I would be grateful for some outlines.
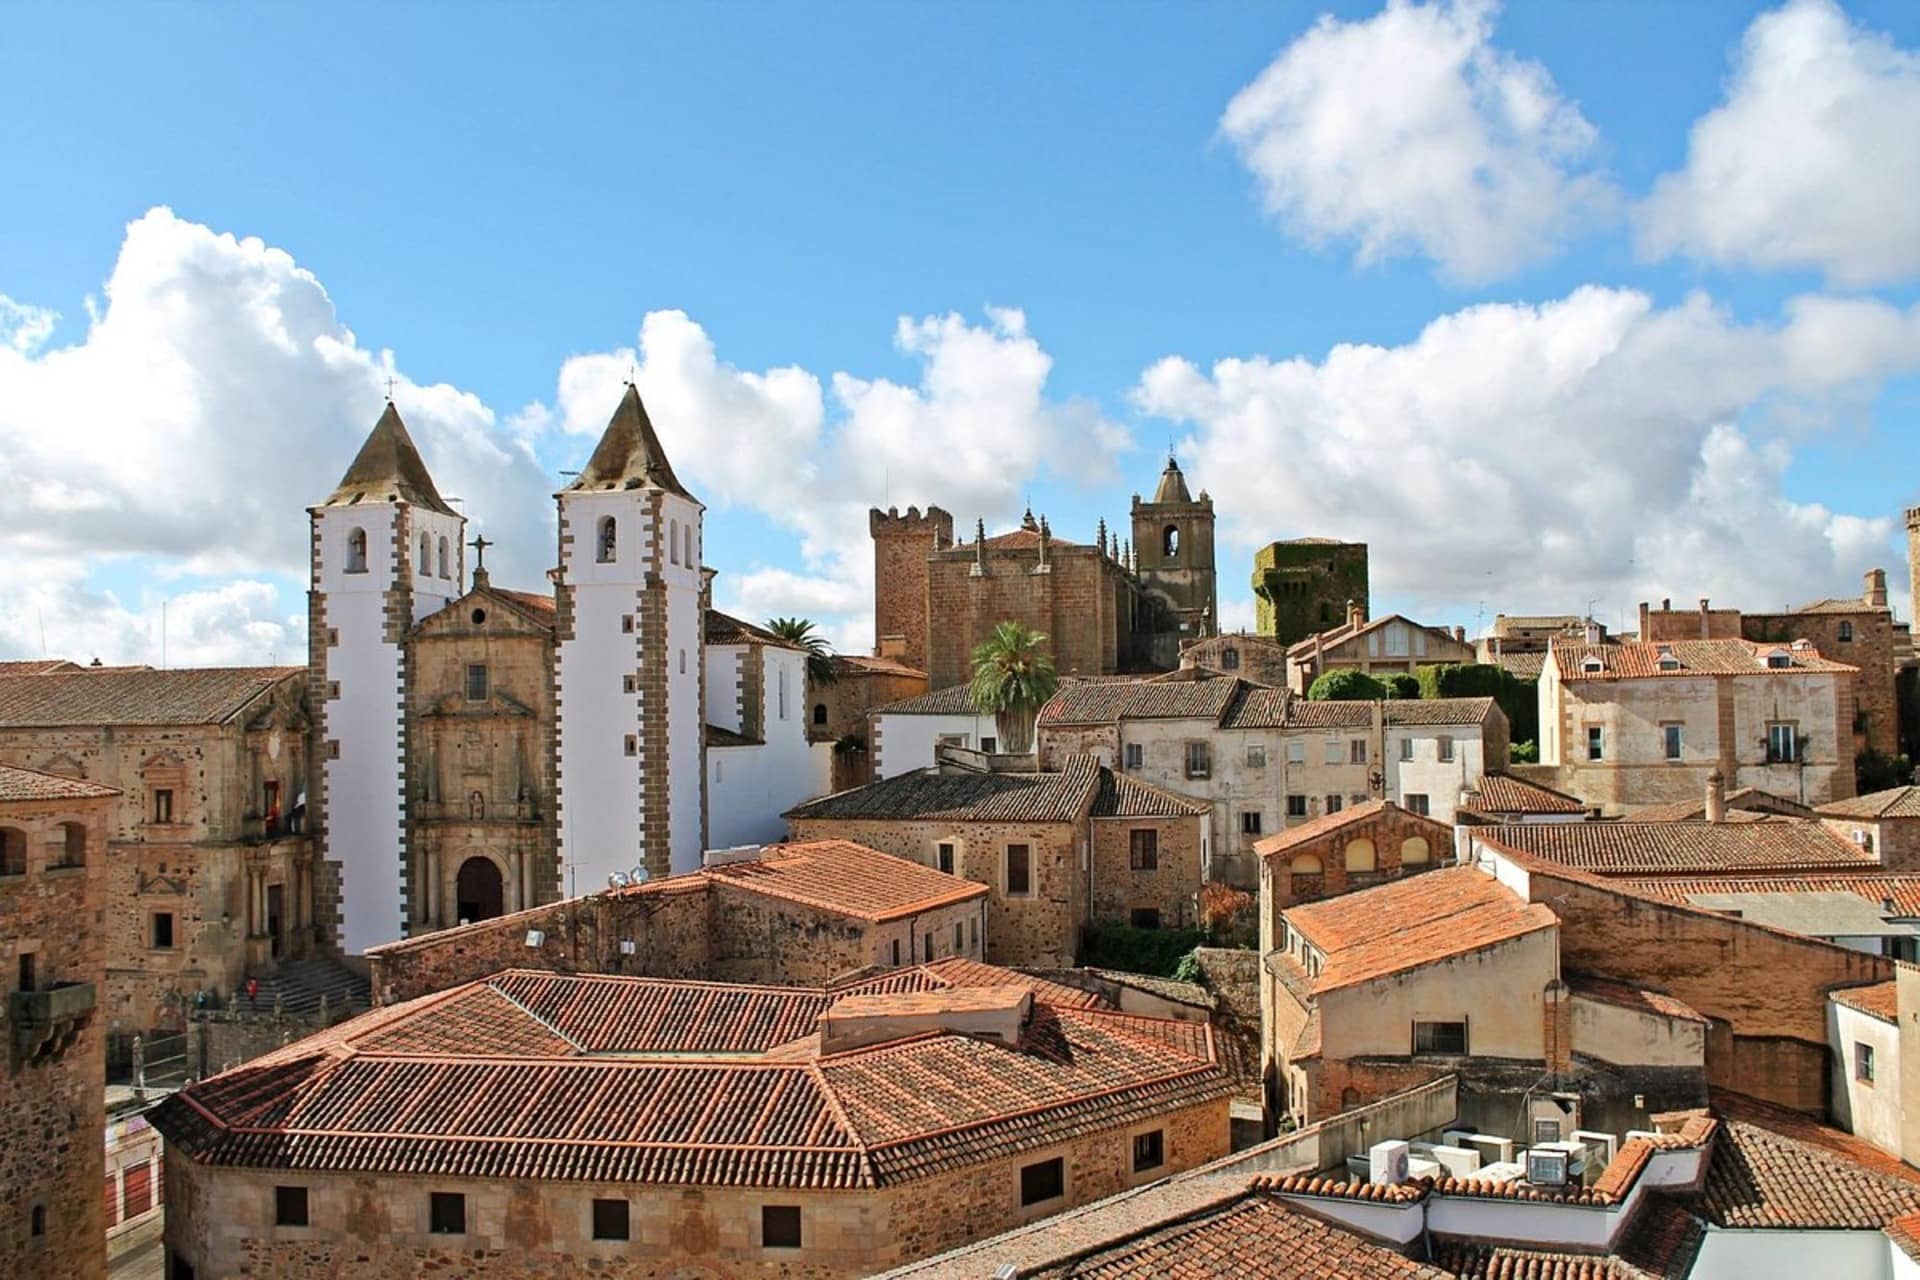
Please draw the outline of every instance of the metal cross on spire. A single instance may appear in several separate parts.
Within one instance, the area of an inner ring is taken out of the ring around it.
[[[484,538],[483,534],[478,536],[468,544],[476,551],[476,558],[475,571],[484,570],[484,552],[487,547],[497,544]]]
[[[386,380],[387,390],[387,399],[390,404],[394,401],[394,388],[396,384],[396,379],[390,374]]]

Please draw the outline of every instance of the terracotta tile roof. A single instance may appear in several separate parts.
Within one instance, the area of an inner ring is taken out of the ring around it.
[[[787,640],[764,628],[718,610],[709,608],[706,613],[705,636],[707,643],[718,645],[748,644],[775,647],[805,652],[804,647]]]
[[[1877,904],[1892,901],[1897,916],[1920,918],[1920,873],[1865,873],[1856,874],[1800,875],[1737,874],[1724,876],[1627,878],[1614,881],[1624,887],[1674,903],[1687,904],[1694,896],[1733,893],[1778,893],[1782,894],[1852,892]]]
[[[1754,787],[1744,787],[1728,792],[1725,798],[1728,809],[1727,821],[1750,821],[1772,815],[1810,817],[1814,815],[1814,808]],[[1703,797],[1636,808],[1630,816],[1632,821],[1699,821],[1705,818],[1705,802]]]
[[[0,678],[14,676],[47,674],[82,669],[79,665],[65,659],[38,659],[36,660],[10,660],[0,661]]]
[[[1829,803],[1818,807],[1815,812],[1824,816],[1877,819],[1884,818],[1920,818],[1920,786],[1909,785],[1871,793]]]
[[[1231,701],[1247,686],[1236,678],[1184,678],[1173,682],[1147,679],[1123,682],[1079,681],[1063,684],[1040,712],[1039,721],[1044,724],[1104,724],[1126,719],[1199,719],[1218,724]]]
[[[866,655],[834,654],[832,660],[835,670],[843,676],[874,675],[893,675],[925,679],[927,673],[893,658]]]
[[[190,724],[220,724],[230,720],[279,683],[305,680],[305,667],[250,667],[246,668],[181,668],[163,671],[144,668],[102,668],[0,679],[0,728]]]
[[[1876,858],[1815,821],[1785,820],[1739,824],[1631,821],[1512,825],[1479,830],[1487,839],[1560,865],[1607,875],[1643,873],[1704,874],[1790,869],[1812,870],[1869,869],[1878,866]]]
[[[58,800],[84,800],[116,796],[120,793],[117,789],[56,774],[0,764],[0,802]]]
[[[1428,1264],[1416,1262],[1368,1238],[1295,1209],[1271,1195],[1256,1191],[1192,1216],[1165,1221],[1055,1266],[1018,1273],[1041,1280],[1325,1280],[1341,1277],[1366,1277],[1381,1280],[1451,1280],[1450,1273]]]
[[[1287,690],[1247,684],[1229,706],[1220,722],[1223,728],[1244,730],[1286,727],[1295,722],[1289,717],[1289,707],[1297,702]]]
[[[517,590],[489,588],[491,592],[529,611],[536,616],[550,622],[557,611],[556,599],[551,595]]]
[[[1492,877],[1472,867],[1444,868],[1283,912],[1288,925],[1326,958],[1312,986],[1316,994],[1372,980],[1508,941],[1534,932],[1557,927],[1558,920],[1546,905],[1528,903]]]
[[[783,815],[790,819],[938,819],[950,821],[1002,821],[1035,823],[1076,822],[1087,814],[1098,786],[1100,768],[1091,756],[1075,756],[1060,773],[942,773],[931,769],[905,774],[801,804]]]
[[[1544,652],[1525,653],[1503,652],[1491,655],[1491,665],[1499,666],[1520,680],[1537,680],[1543,671],[1546,656]]]
[[[1920,1212],[1904,1214],[1891,1222],[1883,1229],[1895,1246],[1910,1259],[1920,1262]]]
[[[1369,1182],[1317,1172],[1313,1173],[1271,1175],[1254,1178],[1253,1188],[1276,1194],[1400,1204],[1412,1203],[1427,1198],[1428,1184],[1416,1181],[1393,1184]]]
[[[705,727],[705,744],[710,748],[755,747],[764,745],[764,740],[754,737],[720,726],[708,724]]]
[[[1421,830],[1429,841],[1432,857],[1448,860],[1452,855],[1452,828],[1426,817],[1401,809],[1390,801],[1372,800],[1320,816],[1257,841],[1254,845],[1254,852],[1262,857],[1280,854],[1344,830],[1373,820],[1390,810],[1395,812],[1402,822]]]
[[[1723,675],[1794,676],[1813,672],[1852,673],[1858,669],[1823,657],[1813,647],[1730,639],[1705,640],[1637,641],[1591,645],[1554,639],[1551,651],[1563,682]],[[1775,652],[1788,654],[1792,665],[1782,668],[1769,667],[1766,656]],[[1590,658],[1599,661],[1602,670],[1590,672],[1582,669]],[[1668,670],[1661,666],[1662,658],[1668,655],[1679,664]]]
[[[1577,797],[1525,779],[1502,773],[1484,774],[1477,787],[1478,797],[1473,807],[1481,813],[1584,813],[1591,807]]]
[[[1147,783],[1135,777],[1102,767],[1091,814],[1095,818],[1133,818],[1196,816],[1212,811],[1209,804],[1190,800]]]
[[[1384,702],[1384,720],[1389,725],[1437,726],[1483,724],[1495,714],[1498,706],[1492,697],[1467,697],[1431,699],[1392,699]]]
[[[874,922],[886,922],[987,896],[988,887],[844,839],[766,845],[759,858],[706,867],[705,874],[716,882]]]
[[[972,702],[968,685],[960,684],[870,709],[869,715],[980,715]]]
[[[1873,1230],[1920,1209],[1920,1184],[1881,1172],[1828,1147],[1801,1141],[1780,1131],[1742,1120],[1725,1119],[1715,1142],[1699,1210],[1707,1220],[1721,1227]]]
[[[1883,614],[1888,612],[1886,606],[1873,606],[1858,598],[1827,598],[1791,608],[1788,614]]]
[[[1564,978],[1576,996],[1583,996],[1610,1004],[1670,1018],[1681,1019],[1706,1024],[1709,1020],[1690,1006],[1669,995],[1590,975],[1566,972]]]
[[[370,1014],[195,1085],[170,1098],[154,1116],[156,1127],[193,1158],[209,1164],[478,1178],[504,1177],[827,1189],[889,1185],[1066,1141],[1230,1095],[1205,1024],[1166,1022],[1037,1000],[1018,1047],[936,1031],[827,1057],[766,1055],[765,1050],[800,1039],[840,995],[883,988],[967,989],[966,971],[931,968],[838,988],[765,988],[515,971]],[[1027,982],[1009,971],[974,965],[1000,987]]]
[[[1831,991],[1829,995],[1834,1002],[1893,1024],[1898,1024],[1897,983],[1891,979],[1883,982]]]

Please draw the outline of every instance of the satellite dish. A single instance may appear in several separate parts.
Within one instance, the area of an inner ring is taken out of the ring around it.
[[[641,884],[647,882],[648,876],[646,868],[641,865],[635,865],[627,874],[631,884]]]
[[[609,887],[615,889],[626,887],[629,883],[629,877],[624,873],[616,871],[608,876]]]

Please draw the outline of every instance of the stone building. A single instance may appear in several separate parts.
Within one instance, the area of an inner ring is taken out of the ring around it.
[[[181,1091],[153,1115],[167,1140],[167,1245],[174,1277],[447,1274],[520,1277],[857,1276],[1051,1215],[1220,1157],[1228,1151],[1230,1083],[1207,1025],[1116,1014],[1090,994],[970,962],[951,960],[830,987],[773,988],[513,970],[373,1013]]]
[[[1255,851],[1260,860],[1259,892],[1263,911],[1277,912],[1297,904],[1337,896],[1453,863],[1453,828],[1385,801],[1370,801],[1314,820],[1256,842]]]
[[[99,1008],[116,1044],[137,1033],[182,1027],[189,1005],[203,992],[225,999],[251,977],[268,977],[282,962],[315,956],[324,940],[326,916],[306,814],[308,731],[305,672],[302,668],[153,669],[85,668],[0,678],[0,761],[106,786],[118,793],[108,805],[104,878],[106,967]]]
[[[1176,462],[1171,457],[1152,500],[1132,499],[1132,542],[1125,551],[1102,519],[1091,546],[1055,537],[1047,522],[1028,511],[1019,528],[990,537],[978,522],[972,543],[954,541],[952,517],[940,508],[870,511],[870,530],[875,546],[876,653],[926,671],[932,691],[967,681],[973,649],[1003,621],[1016,621],[1046,635],[1059,673],[1087,675],[1172,668],[1178,663],[1180,644],[1212,631],[1218,616],[1212,501],[1205,491],[1193,499]]]
[[[1310,537],[1273,542],[1255,553],[1251,585],[1256,599],[1256,631],[1286,646],[1338,625],[1352,603],[1365,612],[1370,606],[1367,544],[1345,542],[1328,538]]]
[[[105,1090],[103,1022],[99,1008],[106,985],[110,829],[115,790],[95,783],[0,764],[0,958],[6,966],[5,1059],[0,1068],[0,1273],[17,1280],[102,1280],[107,1272],[103,1209]]]
[[[839,839],[854,841],[988,886],[986,958],[994,963],[1050,967],[1072,966],[1078,953],[1081,929],[1092,920],[1151,928],[1192,925],[1197,917],[1196,896],[1207,877],[1211,845],[1210,809],[1101,766],[1089,756],[1077,756],[1048,772],[1009,771],[948,763],[802,804],[787,814],[794,840]]]
[[[1854,666],[1831,659],[1806,642],[1765,643],[1733,638],[1597,644],[1553,644],[1539,682],[1540,765],[1551,772],[1553,785],[1616,814],[1645,806],[1698,798],[1715,771],[1730,788],[1753,787],[1806,804],[1820,804],[1854,794]]]
[[[1255,684],[1278,688],[1287,687],[1287,668],[1286,645],[1270,637],[1250,632],[1240,632],[1201,638],[1182,646],[1180,666],[1184,669],[1199,668],[1229,676],[1236,676]]]
[[[623,886],[373,948],[367,953],[375,996],[382,1004],[411,999],[514,967],[567,972],[787,985],[832,982],[853,973],[948,958],[983,959],[986,886],[844,840],[816,840],[710,853],[708,866],[697,872]]]
[[[1295,642],[1287,650],[1287,687],[1303,697],[1320,675],[1337,670],[1353,670],[1372,675],[1414,674],[1421,665],[1475,662],[1475,650],[1466,642],[1464,629],[1425,626],[1396,614],[1369,619],[1363,605],[1350,601],[1344,623]]]
[[[874,781],[878,752],[869,718],[872,711],[916,698],[927,691],[927,674],[894,658],[837,654],[832,657],[834,680],[826,686],[809,681],[808,735],[811,742],[827,745],[834,753],[829,791],[843,790]]]
[[[1040,765],[1052,769],[1072,754],[1090,754],[1108,767],[1213,807],[1214,876],[1245,890],[1256,887],[1259,867],[1253,847],[1262,837],[1378,798],[1450,823],[1460,794],[1475,785],[1492,762],[1504,762],[1508,752],[1506,718],[1490,698],[1314,703],[1288,693],[1192,668],[1145,680],[1067,682],[1039,714],[1036,734]]]
[[[874,779],[882,779],[933,767],[942,748],[977,752],[990,756],[997,754],[999,730],[994,716],[979,712],[972,703],[969,686],[960,684],[874,708],[867,714]]]

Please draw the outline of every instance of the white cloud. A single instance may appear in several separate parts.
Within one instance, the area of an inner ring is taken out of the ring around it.
[[[1516,57],[1491,43],[1496,6],[1486,0],[1447,0],[1423,5],[1394,0],[1368,21],[1342,22],[1324,15],[1229,101],[1220,127],[1259,182],[1265,203],[1292,232],[1312,243],[1353,241],[1361,264],[1414,254],[1431,258],[1450,277],[1471,281],[1494,277],[1546,256],[1568,233],[1611,214],[1618,201],[1611,183],[1588,167],[1598,134],[1540,64]]]
[[[1741,42],[1722,103],[1693,124],[1686,167],[1661,178],[1637,214],[1641,250],[1653,257],[1685,253],[1725,267],[1822,269],[1836,283],[1858,287],[1920,275],[1920,59],[1881,34],[1852,23],[1832,0],[1797,0],[1754,19]]]
[[[1701,294],[1663,310],[1637,292],[1588,287],[1545,306],[1479,305],[1434,320],[1415,340],[1397,347],[1338,345],[1321,360],[1223,359],[1206,372],[1175,357],[1148,368],[1133,394],[1142,410],[1189,425],[1198,449],[1189,473],[1210,486],[1222,515],[1223,543],[1247,548],[1281,536],[1328,535],[1369,541],[1374,592],[1433,608],[1487,601],[1490,611],[1580,611],[1590,598],[1617,608],[1638,599],[1708,593],[1757,608],[1856,590],[1863,570],[1887,564],[1894,520],[1791,501],[1781,487],[1790,456],[1785,436],[1823,422],[1833,406],[1857,402],[1878,378],[1920,368],[1920,317],[1882,305],[1799,299],[1776,326],[1741,325]]]
[[[301,664],[305,658],[305,617],[289,615],[274,583],[241,578],[212,587],[169,594],[155,588],[125,602],[115,593],[85,586],[85,565],[79,561],[41,561],[11,566],[0,580],[0,655],[65,657],[83,664],[96,658],[106,663],[187,666]]]

